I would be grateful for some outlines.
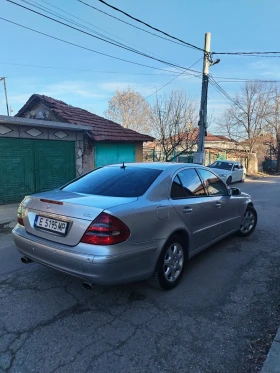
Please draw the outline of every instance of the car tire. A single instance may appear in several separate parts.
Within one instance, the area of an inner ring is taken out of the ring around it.
[[[232,178],[233,177],[229,176],[226,182],[228,184],[226,185],[231,185],[232,183]]]
[[[257,223],[257,219],[258,219],[256,210],[251,206],[248,206],[244,214],[244,215],[239,231],[239,235],[244,237],[250,235],[255,229]]]
[[[159,289],[164,290],[171,290],[177,286],[183,274],[186,257],[186,246],[182,239],[176,235],[170,238],[166,243],[163,248],[156,265],[155,270],[152,276],[148,281],[149,284]]]

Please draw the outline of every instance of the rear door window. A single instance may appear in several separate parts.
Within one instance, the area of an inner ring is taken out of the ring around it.
[[[171,198],[173,199],[186,198],[203,196],[207,195],[202,182],[197,173],[195,169],[186,169],[181,171],[180,171],[174,179],[172,184],[171,193]]]
[[[203,179],[208,193],[210,195],[228,195],[227,187],[226,186],[216,175],[209,171],[204,169],[199,169],[199,172]]]
[[[121,166],[109,166],[97,169],[91,172],[62,188],[62,190],[69,192],[73,192],[85,194],[99,195],[117,197],[137,197],[143,195],[163,170],[144,168],[139,168],[131,166],[119,167]]]

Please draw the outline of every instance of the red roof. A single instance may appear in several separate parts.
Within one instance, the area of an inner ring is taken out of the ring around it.
[[[205,136],[205,141],[222,141],[231,142],[235,142],[235,141],[228,138],[224,136],[220,135],[213,135],[209,133],[208,132],[206,138]]]
[[[127,142],[129,141],[133,142],[137,141],[141,142],[152,141],[155,139],[150,136],[141,134],[135,131],[123,127],[119,124],[89,112],[83,109],[69,105],[62,101],[54,99],[45,95],[33,94],[26,103],[15,116],[22,117],[25,112],[32,109],[36,104],[40,102],[50,109],[60,121],[73,124],[88,125],[89,127],[89,133],[93,140],[98,141],[123,141]]]

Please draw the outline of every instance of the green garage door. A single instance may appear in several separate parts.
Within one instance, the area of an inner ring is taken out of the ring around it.
[[[26,195],[42,191],[53,189],[62,185],[75,177],[75,143],[71,142],[44,140],[14,139],[15,138],[2,138],[0,141],[0,204],[20,201]]]
[[[104,165],[116,163],[129,162],[135,162],[135,144],[112,144],[106,143],[108,144],[96,144],[95,149],[95,168],[100,167]]]

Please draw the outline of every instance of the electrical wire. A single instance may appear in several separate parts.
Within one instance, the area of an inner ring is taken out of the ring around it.
[[[242,111],[246,114],[247,114],[241,105],[229,96],[227,92],[217,83],[213,77],[213,76],[210,75],[209,78],[209,82],[212,86],[217,89],[219,94],[220,93],[229,103],[234,105],[236,106]]]
[[[172,76],[176,75],[173,71],[169,70],[163,70],[168,72],[170,72],[166,74],[156,73],[158,74],[152,73],[148,73],[130,72],[132,73],[117,71],[104,71],[100,70],[82,69],[76,69],[64,67],[47,66],[37,65],[24,64],[7,62],[1,62],[0,60],[0,64],[6,65],[19,66],[25,67],[40,68],[47,69],[62,70],[69,71],[90,72],[99,73],[114,74],[131,75],[135,75],[164,76]]]
[[[26,0],[21,0],[21,1],[30,5],[47,13],[54,15],[59,18],[65,20],[70,23],[92,32],[97,35],[106,39],[112,41],[121,45],[125,46],[125,44],[121,43],[116,40],[109,37],[101,33],[94,30],[93,29],[73,20],[74,19],[67,18],[64,16],[58,13],[43,5],[40,5],[33,0],[28,1]],[[40,0],[47,4],[57,9],[61,12],[71,16],[83,22],[108,34],[113,36],[118,39],[124,41],[129,44],[139,48],[151,54],[152,55],[163,58],[164,57],[162,57],[150,52],[143,48],[136,46],[136,45],[116,36],[80,18],[53,5],[44,0]]]
[[[104,4],[114,9],[123,13],[133,19],[138,21],[138,22],[142,23],[151,28],[155,30],[168,36],[170,38],[166,38],[156,34],[143,29],[123,20],[120,19],[97,8],[81,0],[77,0],[81,3],[113,18],[118,20],[119,21],[129,25],[142,31],[150,34],[157,37],[168,41],[177,44],[185,46],[205,52],[204,51],[204,49],[203,49],[191,44],[172,36],[166,33],[147,24],[131,16],[130,16],[126,13],[102,1]],[[177,39],[180,43],[173,41]]]
[[[65,40],[45,33],[20,24],[2,17],[0,17],[0,19],[12,24],[16,25],[20,27],[34,32],[45,36],[62,42],[91,52],[111,58],[122,61],[132,64],[145,67],[148,68],[163,71],[168,71],[168,70],[161,68],[156,67],[143,64],[128,60],[118,57],[103,53],[80,45],[75,43],[70,42]]]
[[[262,55],[275,54],[280,54],[280,51],[267,51],[265,52],[211,52],[212,55],[239,55],[248,56],[253,55],[258,56]],[[98,0],[100,1],[102,0]]]
[[[121,10],[120,9],[109,4],[103,0],[99,0],[100,2],[113,9],[119,12],[136,21],[154,30],[167,36],[172,39],[176,40],[190,47],[204,52],[204,49],[198,47],[194,45],[184,41],[165,32],[159,29],[154,27],[147,23],[140,20]],[[81,0],[77,0],[80,1],[81,3]]]
[[[187,70],[198,73],[197,72],[193,70],[187,69],[179,65],[178,65],[153,57],[129,47],[125,47],[121,45],[107,40],[77,28],[60,21],[36,11],[17,3],[11,0],[6,0],[6,1],[23,8],[55,22],[63,25],[67,27],[93,37],[97,39],[101,40],[118,47],[129,51],[157,61],[173,67],[179,68],[185,70]]]
[[[162,86],[155,91],[151,94],[144,98],[147,99],[158,92],[159,91],[163,88],[170,84],[171,83],[183,74],[185,73],[183,72],[182,72],[176,76],[176,77],[172,79]],[[196,61],[196,62],[192,64],[189,68],[193,67],[193,66],[203,59],[203,57],[202,57],[200,58]],[[199,77],[201,74],[200,72]]]

